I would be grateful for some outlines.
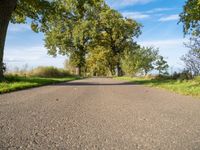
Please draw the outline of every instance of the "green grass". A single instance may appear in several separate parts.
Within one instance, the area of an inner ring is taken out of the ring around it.
[[[158,79],[150,79],[140,78],[122,77],[118,77],[115,79],[121,80],[133,82],[133,83],[145,85],[153,87],[163,88],[180,94],[194,96],[200,97],[200,77],[195,78],[197,79],[191,80],[179,80],[163,79],[164,80]]]
[[[51,84],[62,82],[70,81],[78,79],[78,77],[72,77],[74,76],[62,78],[49,78],[33,77],[29,77],[11,76],[6,76],[4,80],[0,82],[0,93],[5,93],[13,91],[25,89],[35,87]]]

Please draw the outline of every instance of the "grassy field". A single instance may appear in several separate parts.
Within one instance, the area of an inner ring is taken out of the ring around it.
[[[18,90],[34,87],[36,87],[44,85],[52,84],[61,82],[70,81],[78,79],[78,77],[73,77],[57,78],[50,78],[34,77],[29,77],[11,76],[7,76],[4,81],[1,81],[0,84],[0,93],[5,93]]]
[[[115,79],[120,80],[129,81],[138,84],[140,84],[154,87],[163,88],[180,94],[187,95],[195,96],[200,97],[200,77],[196,78],[192,80],[171,80],[163,79],[165,80],[157,79],[150,79],[140,78],[122,77],[118,77]]]

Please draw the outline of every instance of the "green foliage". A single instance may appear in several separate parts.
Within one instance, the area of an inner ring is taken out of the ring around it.
[[[167,71],[169,67],[169,64],[168,66],[167,61],[165,61],[163,56],[159,56],[155,63],[155,69],[159,71],[159,75],[167,75],[168,73],[168,71]]]
[[[121,59],[122,69],[126,75],[133,76],[138,73],[142,70],[143,60],[143,53],[141,53],[141,49],[140,47],[136,45],[132,45],[132,47],[129,47],[129,48],[125,50],[123,58]]]
[[[200,76],[198,76],[194,78],[195,81],[200,83]]]
[[[129,46],[132,41],[133,43],[133,39],[141,34],[141,25],[136,22],[136,21],[131,19],[123,18],[121,14],[115,10],[108,8],[110,7],[106,7],[100,12],[99,17],[98,21],[97,19],[97,24],[95,41],[94,41],[96,45],[100,45],[105,47],[109,47],[113,54],[113,57],[115,57],[116,62],[112,62],[114,66],[118,67],[118,76],[119,74],[120,61],[127,46]]]
[[[171,77],[172,79],[179,80],[188,80],[193,79],[193,76],[190,71],[186,70],[183,70],[183,71],[179,73],[175,72],[174,73]]]
[[[181,19],[180,20],[184,25],[184,31],[185,35],[187,33],[193,33],[191,34],[200,36],[200,23],[199,25],[200,17],[200,0],[187,0],[187,1],[184,7],[184,11],[180,14]]]
[[[105,48],[106,47],[99,46],[95,48],[89,51],[91,52],[88,55],[86,64],[87,68],[87,73],[92,76],[105,76],[112,75],[113,73],[114,67],[111,63],[115,61],[112,52],[110,50]]]
[[[49,66],[51,67],[38,67],[32,70],[27,74],[30,76],[41,77],[50,78],[61,77],[65,77],[70,76],[70,73],[65,70],[61,69],[60,69],[53,67]]]
[[[200,0],[187,0],[186,4],[185,4],[183,12],[180,15],[181,19],[180,20],[184,25],[184,33],[186,34],[191,34],[190,43],[186,46],[190,48],[190,49],[188,53],[182,57],[183,62],[185,63],[186,69],[190,71],[191,74],[195,76],[200,75]]]
[[[95,0],[91,1],[85,0],[80,1],[72,0],[62,0],[58,5],[58,11],[60,12],[64,12],[66,13],[57,14],[57,16],[55,16],[56,22],[54,20],[50,20],[48,21],[48,25],[49,29],[45,32],[45,45],[48,49],[48,54],[55,56],[58,54],[71,56],[70,57],[70,65],[79,68],[79,72],[80,71],[85,67],[86,60],[86,56],[88,52],[88,48],[92,40],[92,36],[93,32],[92,31],[94,27],[94,19],[95,15],[98,11],[102,4],[102,0]]]
[[[149,86],[162,88],[171,91],[182,94],[187,95],[196,96],[200,97],[200,83],[198,79],[199,78],[192,80],[187,80],[179,81],[181,80],[164,79],[154,79],[138,78],[123,77],[119,78],[116,79],[120,80],[123,80],[132,82],[136,84],[140,84]]]
[[[54,2],[50,2],[46,0],[1,0],[0,3],[0,27],[1,25],[0,32],[0,78],[4,77],[3,76],[3,64],[4,48],[6,36],[8,25],[10,21],[13,23],[26,23],[27,18],[31,19],[32,21],[31,25],[32,29],[36,32],[43,31],[48,28],[47,27],[46,20],[51,20],[53,15],[51,14],[56,14],[55,11],[55,5],[58,1],[57,0]]]
[[[142,53],[142,61],[143,59],[142,63],[142,67],[144,71],[145,75],[146,75],[151,71],[154,69],[154,63],[157,59],[158,55],[158,49],[156,49],[152,47],[144,47],[141,49]]]
[[[18,0],[17,3],[16,7],[12,15],[11,22],[14,23],[26,23],[27,19],[28,18],[32,19],[31,28],[36,32],[42,31],[44,29],[46,21],[49,19],[51,14],[55,14],[55,3],[58,1],[53,2],[53,1],[51,2],[47,0]]]
[[[44,85],[52,84],[62,82],[70,81],[78,79],[77,77],[72,77],[74,76],[62,78],[48,78],[32,77],[26,77],[14,76],[8,75],[10,76],[5,76],[5,80],[2,82],[0,82],[0,93],[5,93],[13,91],[25,89],[29,88],[36,87]]]
[[[146,76],[147,74],[147,73],[154,69],[154,62],[157,60],[158,56],[158,50],[152,47],[141,47],[136,45],[132,45],[132,46],[127,48],[124,54],[124,56],[121,61],[122,63],[122,68],[126,75],[135,75],[135,74],[144,72]]]
[[[58,8],[65,11],[65,14],[58,14],[56,17],[56,24],[54,20],[48,21],[48,25],[49,29],[45,33],[45,45],[48,49],[48,54],[55,56],[58,54],[64,55],[68,55],[70,59],[69,63],[76,68],[79,68],[79,71],[86,67],[86,61],[87,63],[87,69],[90,73],[93,72],[102,72],[99,74],[105,74],[106,70],[114,74],[115,68],[120,62],[120,58],[128,44],[133,41],[133,38],[139,36],[140,30],[141,25],[135,21],[131,19],[127,19],[122,17],[120,13],[114,10],[109,8],[103,1],[93,1],[93,2],[85,0],[78,2],[75,0],[65,1],[67,4],[61,1]],[[103,53],[96,54],[99,50],[99,46],[108,56],[112,55],[112,60],[108,57],[104,57],[105,62],[99,63],[99,57]],[[91,61],[94,64],[99,64],[97,65],[89,65]],[[107,65],[103,67],[102,64]]]
[[[31,77],[37,77],[54,78],[58,78],[72,76],[72,74],[70,74],[67,70],[61,69],[54,67],[51,66],[47,67],[43,67],[43,66],[35,68],[29,71],[28,69],[27,71],[27,66],[24,67],[26,68],[19,70],[19,69],[15,71],[5,73],[7,74],[5,75],[18,76],[24,77],[22,76]]]
[[[125,18],[117,11],[107,6],[104,0],[56,0],[52,1],[40,0],[18,0],[17,6],[11,21],[14,23],[25,23],[28,17],[32,19],[32,29],[37,32],[42,31],[45,35],[45,45],[48,50],[48,54],[54,56],[61,55],[69,57],[69,64],[71,67],[79,69],[79,76],[83,70],[84,71],[91,75],[114,75],[116,70],[118,75],[121,73],[121,66],[125,74],[132,75],[142,71],[146,74],[154,68],[154,63],[158,55],[158,51],[153,48],[140,48],[134,41],[141,33],[141,25],[132,19]],[[47,68],[39,67],[31,72],[37,76],[47,77],[64,76],[66,73],[54,68]],[[158,69],[160,73],[167,68],[166,62],[162,59],[157,61]]]

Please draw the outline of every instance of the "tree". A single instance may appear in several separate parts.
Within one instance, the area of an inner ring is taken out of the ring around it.
[[[190,40],[190,43],[186,45],[189,49],[190,49],[188,53],[181,58],[184,63],[185,63],[186,69],[190,71],[190,73],[191,73],[195,76],[200,75],[200,38],[196,37],[192,37]]]
[[[134,75],[138,73],[143,73],[146,75],[155,68],[154,64],[158,57],[158,50],[152,47],[141,47],[135,43],[132,43],[129,48],[126,49],[123,57],[121,61],[122,63],[122,68],[126,75]]]
[[[81,71],[84,66],[85,68],[85,61],[86,55],[88,52],[88,48],[91,42],[92,38],[92,29],[94,28],[94,24],[93,22],[95,15],[97,12],[101,7],[102,1],[100,0],[84,0],[77,2],[79,1],[73,0],[66,0],[62,2],[64,3],[60,3],[58,8],[62,10],[64,13],[58,14],[55,19],[56,19],[56,23],[53,19],[48,22],[48,30],[45,31],[45,45],[48,49],[48,53],[51,55],[56,56],[57,54],[66,55],[70,56],[70,61],[73,66],[78,68],[79,75],[81,75]],[[66,5],[66,1],[67,3],[68,1],[67,6]]]
[[[0,78],[3,78],[3,62],[4,48],[7,31],[9,21],[11,21],[14,23],[25,23],[27,17],[32,19],[33,20],[32,24],[32,28],[36,31],[39,24],[40,24],[46,21],[45,14],[46,14],[53,10],[51,7],[51,6],[50,2],[43,0],[1,0],[0,3]]]
[[[188,0],[185,5],[183,13],[180,14],[181,19],[180,20],[184,25],[184,32],[185,34],[189,34],[191,35],[190,39],[190,43],[186,45],[186,46],[190,48],[189,52],[181,58],[185,64],[187,69],[194,75],[200,75],[200,0]]]
[[[154,64],[153,64],[156,60],[158,56],[158,49],[156,49],[152,47],[143,47],[142,49],[141,47],[142,54],[142,58],[140,59],[144,60],[142,62],[142,68],[144,72],[145,76],[146,75],[151,71],[154,69]]]
[[[129,48],[127,48],[124,52],[123,57],[121,59],[122,68],[123,72],[127,75],[130,75],[131,76],[136,74],[140,72],[142,68],[143,61],[143,57],[142,55],[140,46],[134,43],[132,43]]]
[[[159,71],[159,75],[164,75],[168,74],[168,71],[167,71],[169,67],[169,64],[168,66],[167,61],[165,61],[163,56],[158,56],[158,58],[155,63],[155,69]]]
[[[97,48],[92,48],[90,51],[90,52],[87,57],[86,62],[87,69],[87,73],[93,76],[106,76],[111,75],[113,74],[112,69],[113,71],[113,65],[111,64],[110,63],[115,61],[113,56],[112,51],[111,51],[107,48],[100,46],[95,47]]]
[[[184,26],[184,32],[185,34],[189,33],[194,34],[200,36],[200,23],[199,25],[200,17],[200,0],[188,0],[185,5],[184,7],[184,11],[180,14],[180,22],[182,22]]]
[[[109,47],[112,52],[114,56],[116,61],[115,64],[117,71],[117,76],[123,75],[122,74],[121,65],[120,63],[121,57],[129,41],[132,41],[134,37],[138,37],[141,33],[140,29],[141,25],[136,22],[135,20],[124,18],[123,17],[120,13],[115,10],[111,9],[108,7],[104,7],[104,9],[100,12],[99,17],[97,21],[97,29],[96,34],[97,32],[95,39],[96,39],[96,43],[102,46]]]

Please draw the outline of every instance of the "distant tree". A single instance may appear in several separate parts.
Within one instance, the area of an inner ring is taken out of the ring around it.
[[[122,73],[120,61],[124,51],[129,41],[133,41],[134,38],[139,36],[141,32],[140,27],[142,26],[134,20],[132,19],[123,18],[123,17],[120,13],[115,10],[108,8],[110,7],[106,7],[100,12],[99,17],[97,20],[96,40],[97,44],[102,46],[109,47],[113,54],[115,58],[116,62],[113,62],[117,70],[117,76],[120,76]]]
[[[151,71],[154,69],[154,63],[157,59],[158,55],[158,49],[156,49],[152,47],[143,47],[142,49],[141,47],[142,54],[142,58],[140,59],[144,60],[142,62],[142,68],[144,72],[145,76],[146,75]]]
[[[180,59],[185,63],[186,69],[190,71],[194,76],[200,75],[200,39],[196,37],[192,37],[194,38],[191,38],[190,43],[186,46],[191,49],[189,51],[189,52]]]
[[[158,56],[158,57],[155,63],[155,69],[158,70],[159,74],[160,75],[164,75],[168,74],[168,72],[169,64],[168,66],[166,59],[165,61],[163,56]]]
[[[155,63],[158,58],[158,50],[152,47],[141,47],[138,45],[134,43],[133,43],[131,47],[131,48],[126,49],[126,50],[123,57],[121,61],[122,63],[122,68],[126,75],[134,75],[138,73],[143,73],[146,75],[155,68]]]

